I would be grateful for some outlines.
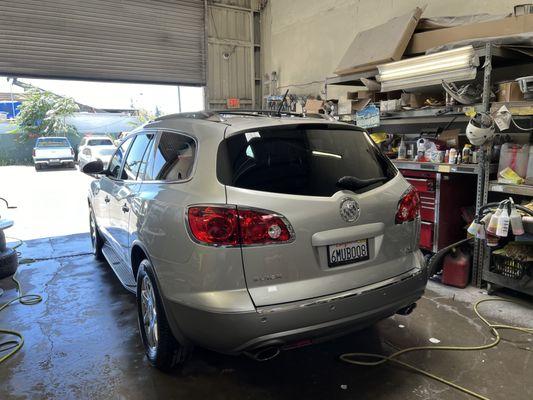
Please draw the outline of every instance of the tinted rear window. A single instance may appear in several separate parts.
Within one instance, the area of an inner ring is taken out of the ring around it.
[[[396,171],[390,162],[376,147],[364,132],[352,129],[340,129],[334,126],[326,130],[323,126],[296,125],[287,127],[266,129],[238,134],[225,139],[221,144],[218,152],[217,169],[218,179],[224,184],[235,187],[277,193],[313,196],[331,196],[340,189],[336,186],[339,179],[345,176],[352,176],[362,180],[385,177],[383,181],[356,191],[362,192],[381,185],[395,176]]]
[[[36,147],[70,147],[70,144],[67,139],[59,138],[42,138],[36,141]]]
[[[109,139],[92,139],[88,141],[88,145],[91,146],[108,146],[113,145],[113,142]]]

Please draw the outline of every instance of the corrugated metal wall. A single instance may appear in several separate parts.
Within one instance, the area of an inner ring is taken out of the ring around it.
[[[209,3],[208,12],[208,73],[209,79],[208,90],[209,108],[214,109],[226,108],[227,98],[239,98],[242,108],[255,108],[255,62],[253,6],[256,1],[248,0],[214,0]]]
[[[18,0],[14,1],[0,1],[0,75],[32,76],[37,77],[87,79],[119,81],[200,85],[206,85],[205,12],[205,0],[129,0],[125,1],[107,0]]]

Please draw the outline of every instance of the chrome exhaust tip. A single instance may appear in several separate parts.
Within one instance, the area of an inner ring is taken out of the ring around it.
[[[406,316],[412,313],[413,311],[417,306],[417,304],[415,303],[413,303],[396,311],[396,314]]]
[[[270,346],[268,347],[260,348],[255,350],[251,352],[245,352],[246,355],[251,358],[257,361],[261,362],[268,361],[278,356],[281,352],[279,347],[274,346]]]

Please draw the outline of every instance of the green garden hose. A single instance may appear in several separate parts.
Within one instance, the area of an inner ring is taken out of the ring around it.
[[[19,351],[24,345],[24,336],[18,332],[0,328],[0,335],[5,335],[17,337],[18,340],[11,339],[4,342],[0,342],[0,354],[6,352],[8,353],[0,357],[0,364],[2,363]],[[12,278],[19,296],[0,306],[0,313],[9,306],[18,301],[21,305],[34,305],[39,303],[43,300],[41,296],[32,294],[24,295],[20,282],[16,279],[15,274]],[[19,241],[19,243],[12,247],[15,249],[22,245],[22,241]]]
[[[474,312],[489,329],[496,339],[490,343],[477,346],[422,346],[407,348],[396,352],[388,356],[370,353],[347,353],[340,356],[341,360],[351,364],[363,366],[375,366],[390,362],[397,364],[435,380],[481,400],[490,400],[487,397],[445,379],[406,362],[397,359],[398,357],[407,353],[424,350],[429,351],[475,351],[486,350],[497,346],[501,340],[499,330],[512,330],[528,334],[533,334],[533,328],[519,327],[506,325],[492,324],[485,318],[481,314],[478,309],[480,304],[488,302],[507,302],[517,304],[515,301],[504,299],[494,299],[490,298],[477,301],[474,306]],[[373,359],[377,361],[363,361],[360,359]]]

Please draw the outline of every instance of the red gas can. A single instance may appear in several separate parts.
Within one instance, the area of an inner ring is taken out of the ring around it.
[[[470,256],[459,249],[453,249],[444,259],[443,266],[442,283],[452,286],[463,288],[467,286],[470,280],[470,271],[471,269]]]

